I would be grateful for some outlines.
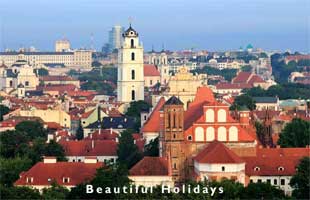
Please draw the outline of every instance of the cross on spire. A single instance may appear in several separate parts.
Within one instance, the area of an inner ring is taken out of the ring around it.
[[[128,18],[128,21],[130,26],[130,28],[133,20],[133,18],[131,16]]]

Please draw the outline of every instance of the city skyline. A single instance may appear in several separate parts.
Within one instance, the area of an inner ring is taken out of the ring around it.
[[[32,46],[44,51],[50,51],[54,49],[54,42],[58,39],[65,37],[70,40],[73,48],[90,48],[93,34],[95,49],[100,50],[104,43],[108,42],[108,31],[115,25],[121,25],[127,28],[129,23],[128,17],[133,18],[133,26],[139,31],[145,50],[149,50],[154,46],[155,50],[161,50],[163,45],[166,49],[175,50],[185,49],[228,50],[238,49],[241,45],[243,48],[250,43],[255,47],[271,50],[283,50],[290,49],[294,51],[309,52],[309,16],[307,12],[309,5],[306,0],[294,1],[290,0],[280,1],[276,0],[271,2],[266,0],[249,2],[244,0],[236,0],[231,2],[211,0],[207,1],[195,0],[191,2],[172,0],[167,3],[164,1],[146,2],[138,0],[128,2],[119,0],[102,2],[97,0],[86,1],[82,0],[74,1],[74,7],[71,1],[62,2],[58,0],[52,2],[31,0],[26,2],[4,0],[0,2],[1,51],[5,48],[14,49]]]

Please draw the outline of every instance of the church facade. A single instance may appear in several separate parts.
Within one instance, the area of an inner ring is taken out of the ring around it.
[[[130,26],[123,34],[123,44],[118,53],[118,69],[117,92],[117,100],[120,102],[129,103],[133,101],[144,100],[144,72],[143,51],[143,47],[139,40],[139,36],[138,32],[133,29],[130,24]]]

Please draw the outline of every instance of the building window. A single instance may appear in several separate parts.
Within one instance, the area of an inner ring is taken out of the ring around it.
[[[254,180],[250,179],[250,183],[253,183],[253,181]]]
[[[151,86],[153,82],[151,81],[153,80],[150,80],[150,84]]]
[[[263,181],[260,179],[258,179],[257,182],[260,183]]]
[[[29,81],[26,81],[25,84],[25,86],[29,86]]]
[[[131,79],[134,80],[135,80],[135,70],[131,70]]]
[[[27,177],[26,180],[27,183],[32,183],[33,181],[33,177]]]
[[[70,179],[68,177],[64,177],[63,179],[63,183],[69,183]]]
[[[135,90],[132,90],[131,93],[131,100],[134,101],[135,101]]]
[[[279,184],[277,183],[277,179],[274,179],[274,183],[273,181],[274,185],[275,185]]]
[[[13,83],[12,79],[9,83],[10,87],[14,86],[13,85]]]
[[[221,169],[222,169],[222,173],[223,172],[225,171],[225,167],[223,165]]]
[[[280,167],[279,166],[278,171],[284,171],[284,167]]]
[[[259,167],[255,167],[254,170],[255,171],[259,171],[261,169]]]
[[[175,162],[173,166],[175,166],[172,168],[177,169],[176,164]]]
[[[135,53],[133,51],[131,54],[131,60],[134,61],[135,59]]]
[[[281,179],[281,185],[285,185],[285,179]]]
[[[269,179],[267,179],[267,183],[270,184],[271,184],[271,180]]]
[[[131,48],[134,48],[134,39],[131,39]]]
[[[190,135],[187,137],[188,141],[192,141],[192,136]]]

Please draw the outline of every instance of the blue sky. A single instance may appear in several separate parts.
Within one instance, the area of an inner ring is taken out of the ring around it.
[[[133,26],[139,32],[145,48],[149,50],[154,44],[155,50],[161,50],[162,44],[168,49],[182,49],[191,48],[211,50],[224,50],[237,49],[250,43],[255,47],[259,47],[270,50],[276,49],[283,50],[289,49],[309,52],[310,46],[310,11],[310,4],[308,0],[20,0],[0,0],[0,34],[1,50],[5,47],[15,49],[24,46],[33,46],[42,50],[53,50],[55,40],[65,36],[71,41],[73,48],[90,47],[91,43],[91,34],[93,34],[95,46],[98,50],[108,39],[108,31],[113,25],[118,24],[128,27],[128,17],[133,17]]]

